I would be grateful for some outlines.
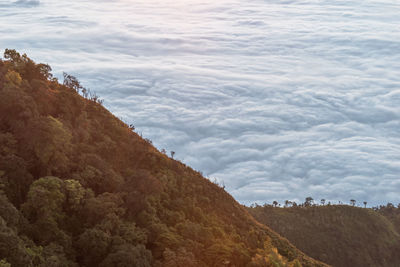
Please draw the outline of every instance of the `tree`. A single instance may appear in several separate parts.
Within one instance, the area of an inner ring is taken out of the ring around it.
[[[83,90],[83,88],[77,78],[64,72],[63,75],[64,79],[63,84],[64,85],[74,90],[79,93],[82,88]]]
[[[26,54],[20,55],[16,50],[12,49],[6,49],[4,53],[4,58],[10,61],[13,65],[13,69],[19,72],[24,79],[31,81],[35,79],[44,80],[51,80],[56,81],[56,79],[52,79],[53,75],[50,73],[52,69],[49,65],[40,63],[41,64],[35,64],[35,62],[29,58]]]
[[[187,252],[185,248],[180,248],[177,252],[173,251],[168,248],[166,248],[163,253],[164,263],[163,262],[163,267],[190,267],[199,266],[192,252]]]
[[[48,80],[50,80],[54,77],[53,76],[51,73],[52,69],[48,64],[44,64],[40,63],[42,64],[37,64],[37,70],[42,76],[44,78]]]
[[[34,253],[28,253],[31,251],[28,251],[26,245],[23,240],[19,237],[15,231],[8,226],[6,221],[0,216],[0,257],[4,259],[0,263],[0,267],[19,266],[32,266],[28,264],[35,258]],[[10,265],[6,265],[9,263]]]
[[[396,208],[394,204],[389,202],[388,204],[387,202],[386,208],[384,205],[381,209],[385,210],[389,213],[393,213]]]
[[[285,207],[287,207],[292,204],[292,202],[288,200],[285,200]]]
[[[22,210],[25,216],[31,223],[29,227],[31,235],[42,244],[47,244],[53,241],[63,241],[63,233],[59,228],[58,224],[64,220],[65,214],[63,211],[63,205],[66,199],[63,188],[63,181],[56,177],[48,176],[39,179],[32,183],[29,190],[26,202],[22,206]]]
[[[71,142],[72,138],[70,130],[64,125],[60,119],[56,119],[50,115],[46,117],[41,117],[30,121],[27,131],[29,134],[26,135],[24,140],[31,148],[39,160],[44,170],[48,169],[41,175],[45,175],[67,171],[68,155],[72,148]]]
[[[7,85],[10,86],[15,87],[19,87],[21,85],[22,81],[22,80],[21,76],[17,72],[10,70],[8,70],[7,74],[5,76],[5,80]]]
[[[7,262],[7,261],[3,259],[4,260],[0,260],[0,267],[11,267],[11,264]]]
[[[66,254],[65,253],[65,249],[61,246],[55,243],[50,243],[50,244],[44,247],[42,251],[39,250],[39,252],[42,252],[40,256],[41,256],[42,264],[38,266],[55,267],[78,267],[74,261],[69,260]],[[38,265],[34,265],[32,266],[36,266]]]
[[[4,58],[13,61],[11,62],[16,62],[20,60],[21,57],[19,53],[14,49],[5,49],[4,56]]]
[[[365,208],[366,208],[367,202],[365,200],[363,203]]]
[[[65,200],[65,196],[63,190],[63,181],[56,177],[48,176],[39,179],[34,182],[30,187],[27,198],[27,202],[23,204],[22,209],[28,219],[41,219],[45,216],[62,217],[61,213],[62,211],[62,206]]]
[[[93,91],[93,92],[88,89],[89,95],[89,99],[94,102],[99,104],[103,104],[104,100],[103,99],[99,99],[101,98],[96,94],[97,93]]]
[[[352,199],[351,198],[350,202],[352,206],[355,206],[356,202],[356,200]]]
[[[324,207],[325,204],[326,199],[325,201],[325,199],[321,199],[321,203]]]
[[[103,231],[99,226],[95,228],[88,229],[80,235],[77,241],[76,245],[78,249],[78,256],[79,260],[87,266],[99,266],[99,263],[103,261],[107,255],[112,240],[111,235],[107,232]]]
[[[309,196],[310,197],[306,197],[304,204],[306,206],[311,206],[313,203],[313,198]]]
[[[276,207],[278,204],[278,202],[277,201],[273,201],[273,205]]]
[[[68,208],[72,210],[78,210],[78,209],[82,204],[86,191],[80,183],[76,180],[69,179],[64,181],[64,187],[66,198],[66,203],[68,204]]]
[[[152,255],[150,251],[145,248],[145,246],[141,245],[134,246],[130,244],[125,243],[113,249],[113,250],[104,260],[99,266],[102,267],[118,266],[119,267],[128,267],[132,266],[141,267],[150,267],[152,262]]]
[[[176,152],[172,151],[169,153],[171,154],[171,158],[174,158],[175,153]]]

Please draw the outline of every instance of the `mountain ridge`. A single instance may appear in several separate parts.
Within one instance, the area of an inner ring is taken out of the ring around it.
[[[29,57],[7,49],[0,64],[0,202],[0,264],[18,266],[227,266],[328,266],[307,256],[268,227],[259,223],[222,188],[212,183],[198,172],[158,151],[149,140],[144,139],[102,106],[99,97],[82,86],[75,77],[66,74],[62,85],[52,76],[50,66],[33,62]]]

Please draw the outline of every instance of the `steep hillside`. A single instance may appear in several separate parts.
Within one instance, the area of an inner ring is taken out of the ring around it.
[[[396,205],[398,206],[396,208],[392,203],[388,203],[386,206],[382,205],[378,207],[375,207],[374,210],[375,210],[387,218],[388,220],[392,222],[398,233],[400,233],[400,204]]]
[[[306,256],[287,241],[268,228],[256,222],[224,189],[204,178],[197,172],[155,149],[149,140],[143,139],[104,108],[96,95],[83,88],[73,76],[65,75],[64,85],[53,78],[48,65],[36,64],[25,55],[21,55],[13,50],[6,50],[4,58],[0,63],[0,258],[0,266],[65,266],[186,266],[326,266]]]
[[[347,266],[352,267],[363,266],[400,266],[400,236],[392,222],[383,216],[377,210],[341,205],[317,206],[301,207],[279,208],[266,205],[267,206],[258,206],[248,209],[251,214],[259,221],[267,225],[280,234],[285,237],[297,247],[309,255],[315,258],[328,263],[334,266]]]

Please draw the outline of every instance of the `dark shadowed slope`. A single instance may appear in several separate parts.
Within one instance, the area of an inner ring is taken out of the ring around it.
[[[330,205],[328,206],[318,206],[300,207],[280,208],[269,206],[258,206],[248,209],[251,214],[259,221],[267,225],[280,234],[285,237],[297,247],[309,255],[315,258],[323,261],[335,266],[361,267],[368,266],[400,266],[400,236],[396,229],[395,225],[397,217],[395,211],[386,213],[391,214],[394,219],[391,221],[376,210],[342,205]]]
[[[86,90],[72,76],[67,76],[63,86],[51,76],[49,66],[35,63],[27,57],[12,50],[6,50],[4,61],[0,61],[0,258],[0,266],[7,266],[7,262],[15,266],[186,266],[326,266],[306,256],[287,241],[268,228],[258,223],[222,188],[214,184],[189,167],[168,157],[154,148],[149,140],[142,139],[130,128],[102,107],[97,97]]]

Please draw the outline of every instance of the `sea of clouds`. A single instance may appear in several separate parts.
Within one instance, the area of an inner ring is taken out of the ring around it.
[[[352,198],[373,205],[400,201],[400,3],[392,0],[110,0],[28,0],[8,1],[0,0],[0,49],[13,48],[26,53],[36,61],[50,64],[58,78],[65,72],[77,76],[83,85],[96,91],[105,101],[105,106],[128,123],[132,123],[143,136],[151,139],[156,147],[176,151],[176,158],[226,185],[226,190],[243,204],[290,200],[301,202],[307,197],[347,202]]]

